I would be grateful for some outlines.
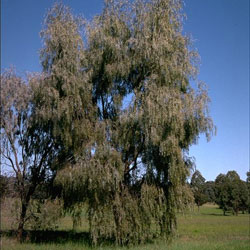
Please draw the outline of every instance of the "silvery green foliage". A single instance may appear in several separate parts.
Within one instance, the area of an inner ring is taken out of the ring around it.
[[[182,1],[178,0],[106,0],[103,12],[90,22],[84,21],[86,46],[81,35],[80,19],[76,19],[65,6],[57,5],[49,12],[42,35],[44,42],[44,47],[41,52],[41,57],[45,75],[44,86],[41,90],[43,101],[41,108],[45,118],[49,121],[53,129],[53,134],[58,141],[61,149],[66,149],[71,152],[74,161],[65,161],[65,167],[57,174],[56,183],[62,187],[65,207],[73,207],[75,203],[87,202],[89,209],[90,232],[94,245],[104,239],[115,239],[117,244],[137,244],[161,235],[168,237],[173,233],[176,227],[176,211],[188,205],[193,199],[186,183],[192,161],[188,154],[189,146],[197,142],[200,134],[204,133],[208,140],[215,130],[208,111],[209,100],[205,83],[199,83],[195,89],[190,84],[191,79],[196,79],[197,72],[198,54],[192,47],[189,38],[182,33]]]
[[[36,91],[37,97],[37,101],[42,119],[50,121],[50,128],[55,141],[64,147],[64,154],[70,157],[84,145],[88,144],[89,140],[89,136],[93,131],[93,125],[92,120],[94,116],[93,112],[91,91],[93,86],[89,80],[89,74],[86,69],[87,63],[81,32],[82,20],[73,16],[68,8],[62,5],[57,5],[50,11],[49,11],[45,19],[45,24],[41,34],[44,44],[40,54],[43,71],[43,77],[41,87]]]
[[[62,205],[61,205],[59,200],[58,199],[52,200],[48,199],[46,200],[40,201],[36,200],[32,200],[29,209],[28,213],[29,219],[28,224],[27,226],[31,228],[33,230],[55,230],[58,228],[59,224],[59,220],[62,216]]]
[[[29,208],[31,198],[34,194],[38,186],[49,180],[52,172],[49,169],[49,164],[54,156],[54,145],[50,137],[36,121],[36,113],[34,103],[34,93],[30,83],[35,81],[38,77],[34,74],[29,76],[27,80],[22,79],[21,77],[17,76],[15,70],[10,69],[4,71],[1,75],[1,100],[0,104],[1,116],[0,132],[1,140],[1,146],[0,150],[3,169],[8,171],[14,175],[16,183],[15,186],[16,190],[15,191],[20,201],[20,210],[18,210],[18,236],[19,240],[23,240],[23,233],[24,225],[28,219],[27,212]]]
[[[29,88],[21,78],[17,76],[14,69],[5,70],[1,75],[1,126],[0,130],[1,136],[1,157],[3,157],[3,165],[7,164],[11,167],[16,174],[21,176],[24,171],[25,174],[28,163],[25,154],[20,154],[23,152],[17,152],[20,150],[18,146],[19,145],[24,147],[24,140],[23,136],[26,131],[29,124],[27,120],[28,114],[30,110],[30,101],[31,93]],[[22,164],[19,163],[19,155],[25,158],[21,160]]]

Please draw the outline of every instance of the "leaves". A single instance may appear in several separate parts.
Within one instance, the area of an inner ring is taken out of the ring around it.
[[[118,0],[107,0],[102,13],[89,22],[74,16],[69,8],[57,3],[47,14],[41,35],[44,45],[40,53],[43,73],[30,78],[29,82],[33,92],[34,118],[30,143],[38,146],[40,141],[47,141],[48,149],[53,151],[53,158],[46,158],[55,179],[55,185],[61,189],[65,209],[73,210],[85,201],[89,207],[90,234],[95,245],[103,239],[113,239],[120,245],[141,243],[160,235],[168,237],[176,230],[176,209],[183,209],[193,198],[185,182],[192,166],[192,160],[187,153],[191,144],[197,143],[200,133],[205,133],[208,140],[215,130],[208,111],[209,100],[205,84],[198,84],[197,89],[192,88],[190,80],[196,78],[198,53],[191,49],[190,39],[182,34],[182,21],[183,17],[181,0],[138,0],[134,1]],[[127,100],[130,105],[123,105]]]
[[[87,44],[81,53],[86,55],[86,68],[89,73],[89,81],[92,85],[92,100],[99,113],[95,120],[96,136],[92,137],[92,154],[72,165],[72,170],[75,175],[71,182],[65,171],[62,178],[59,173],[58,180],[64,188],[65,202],[78,202],[78,198],[71,200],[84,192],[80,199],[87,201],[89,205],[90,230],[94,244],[103,238],[115,238],[118,244],[138,243],[150,238],[154,235],[161,234],[169,235],[174,230],[176,223],[175,212],[193,199],[185,183],[192,163],[187,154],[190,145],[197,142],[200,133],[205,133],[208,139],[215,129],[207,109],[209,100],[205,85],[199,84],[197,91],[190,86],[189,79],[195,78],[197,71],[196,59],[197,55],[196,51],[191,51],[190,39],[181,34],[182,23],[181,1],[153,1],[106,1],[103,12],[94,18],[92,22],[86,24]],[[131,104],[123,108],[122,101],[132,97]],[[157,229],[154,233],[152,229],[152,223]],[[190,199],[183,196],[184,191]],[[154,209],[159,211],[156,216]],[[130,220],[131,227],[127,224]]]

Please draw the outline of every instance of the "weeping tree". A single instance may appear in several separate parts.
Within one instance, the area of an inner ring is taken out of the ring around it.
[[[43,70],[38,86],[35,90],[35,100],[39,121],[44,124],[44,132],[49,135],[54,143],[57,153],[51,162],[50,167],[54,174],[53,179],[58,171],[77,162],[79,157],[83,157],[86,160],[90,160],[92,147],[94,142],[93,135],[95,133],[97,112],[95,107],[92,102],[92,85],[88,78],[90,73],[87,67],[87,59],[83,44],[82,33],[83,19],[72,16],[69,8],[60,4],[56,4],[47,14],[44,23],[44,28],[40,34],[43,41],[44,45],[40,52],[40,58]],[[77,225],[81,212],[79,202],[69,205],[65,199],[65,209],[72,214],[73,224],[73,229]],[[62,190],[55,186],[51,194],[53,198],[59,194]]]
[[[204,133],[209,140],[214,131],[214,126],[208,111],[209,100],[205,83],[198,83],[196,87],[191,87],[191,80],[195,80],[198,70],[198,54],[192,47],[190,39],[182,33],[182,0],[139,0],[135,1],[115,0],[106,0],[102,14],[95,16],[91,22],[74,16],[68,8],[61,5],[55,5],[47,15],[42,36],[45,45],[41,51],[41,59],[44,74],[43,83],[37,93],[37,99],[42,120],[50,125],[51,136],[58,146],[57,159],[53,161],[57,174],[54,184],[60,187],[65,209],[72,209],[85,201],[88,206],[91,239],[94,244],[106,239],[114,239],[117,244],[136,244],[161,236],[168,237],[175,232],[176,224],[176,211],[185,207],[193,199],[186,182],[193,164],[192,159],[188,154],[190,145],[197,143],[200,134]]]

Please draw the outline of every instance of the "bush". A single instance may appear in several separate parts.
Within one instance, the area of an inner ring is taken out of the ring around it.
[[[53,200],[48,199],[44,200],[35,200],[31,200],[28,208],[27,215],[25,223],[25,228],[33,230],[54,230],[58,228],[58,223],[63,213],[62,207],[61,203],[59,199]],[[21,202],[17,199],[11,199],[11,202],[8,202],[8,206],[11,210],[10,223],[12,229],[16,227],[18,223],[20,216],[21,206]]]

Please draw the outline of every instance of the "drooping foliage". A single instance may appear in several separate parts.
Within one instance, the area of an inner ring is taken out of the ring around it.
[[[117,244],[134,244],[146,241],[158,236],[170,236],[176,228],[176,211],[183,208],[192,198],[186,182],[192,162],[188,154],[189,147],[198,140],[200,133],[205,133],[208,139],[214,131],[213,123],[209,115],[207,90],[204,84],[198,84],[197,88],[192,88],[190,81],[197,76],[197,52],[191,49],[190,39],[182,34],[182,2],[178,0],[139,0],[135,1],[115,0],[107,0],[102,13],[89,22],[84,22],[74,17],[68,8],[61,5],[55,5],[47,16],[42,34],[44,46],[40,53],[44,74],[41,87],[36,93],[42,118],[46,123],[57,145],[58,153],[57,161],[62,169],[57,174],[56,183],[62,190],[65,208],[70,209],[82,202],[87,202],[89,210],[90,233],[94,244],[104,239],[115,239]],[[81,34],[82,22],[85,29],[85,46]]]
[[[36,93],[38,107],[41,119],[48,124],[48,129],[58,146],[59,153],[57,159],[60,163],[63,162],[73,160],[77,152],[83,153],[83,149],[90,141],[90,135],[94,130],[94,125],[92,122],[95,116],[92,104],[92,98],[91,94],[92,86],[88,76],[86,56],[84,50],[82,37],[80,32],[81,18],[76,18],[71,14],[69,9],[61,4],[57,4],[46,16],[44,29],[40,32],[45,46],[41,50],[40,57],[43,68],[42,83]],[[87,147],[84,153],[88,153]]]

